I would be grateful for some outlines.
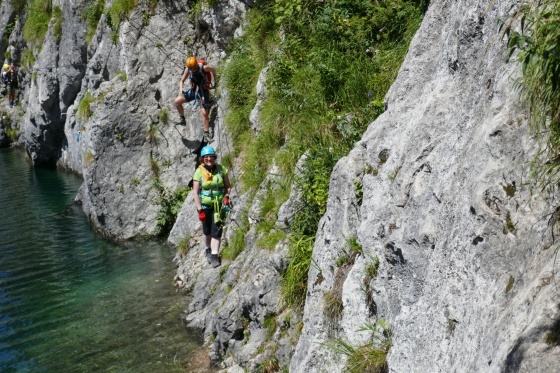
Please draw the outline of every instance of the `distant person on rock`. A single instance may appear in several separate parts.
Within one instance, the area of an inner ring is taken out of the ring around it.
[[[12,65],[4,64],[2,72],[2,80],[5,85],[5,88],[7,92],[8,100],[10,108],[15,106],[15,84],[16,80],[15,73],[15,68],[13,64]]]
[[[205,60],[198,60],[193,56],[189,56],[186,61],[186,68],[181,78],[179,86],[179,96],[173,101],[179,113],[180,117],[179,125],[186,125],[183,104],[195,100],[200,100],[202,121],[203,123],[204,135],[203,142],[210,143],[214,140],[214,135],[209,126],[209,112],[212,105],[209,91],[211,87],[212,77],[216,83],[217,76],[215,67],[206,64]],[[185,93],[183,90],[183,83],[188,79],[190,83],[190,87]]]
[[[221,266],[221,259],[219,253],[224,221],[226,212],[230,207],[230,202],[229,197],[231,189],[231,185],[228,176],[228,170],[223,166],[216,163],[217,154],[212,146],[204,146],[199,154],[202,159],[202,163],[196,170],[193,177],[193,190],[194,200],[197,208],[199,219],[202,223],[203,232],[205,236],[206,249],[205,254],[209,264],[214,268]]]

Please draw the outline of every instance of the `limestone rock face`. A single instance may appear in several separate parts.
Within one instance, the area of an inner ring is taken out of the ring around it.
[[[334,336],[350,341],[356,346],[365,344],[371,336],[357,329],[383,318],[392,328],[392,346],[388,358],[389,372],[555,372],[560,364],[560,347],[546,343],[547,332],[558,329],[560,296],[553,279],[560,269],[560,262],[554,260],[558,245],[554,240],[558,228],[551,216],[558,204],[553,195],[533,193],[529,180],[528,163],[537,148],[528,131],[526,119],[517,107],[518,94],[513,88],[515,78],[519,76],[518,66],[508,63],[504,43],[498,31],[498,19],[506,19],[513,1],[481,1],[461,2],[441,0],[432,2],[396,80],[386,97],[386,112],[373,123],[350,154],[339,161],[332,175],[327,212],[321,221],[313,253],[314,266],[310,268],[303,330],[291,362],[290,372],[342,371],[346,358],[322,344]],[[343,280],[341,298],[344,308],[338,321],[330,318],[324,296],[335,287],[339,270],[335,264],[348,237],[356,237],[363,250]],[[363,201],[360,206],[353,180],[363,186]],[[369,276],[368,271],[378,259],[378,276]]]
[[[188,126],[177,126],[178,114],[173,102],[179,93],[179,83],[187,56],[193,54],[216,66],[224,57],[227,41],[234,35],[245,12],[245,4],[237,1],[224,1],[219,11],[204,8],[195,18],[188,16],[189,2],[180,0],[158,2],[154,10],[142,2],[122,21],[117,29],[102,14],[92,39],[86,41],[86,24],[81,15],[91,1],[80,0],[54,2],[62,11],[62,34],[55,35],[52,22],[33,65],[28,67],[27,80],[21,87],[24,114],[22,122],[23,144],[35,166],[56,166],[74,171],[84,177],[84,183],[77,198],[97,230],[110,240],[124,240],[155,233],[162,198],[169,198],[177,188],[188,186],[196,161],[194,154],[200,146],[203,132],[199,106],[184,105]],[[226,141],[223,120],[224,111],[217,108],[224,102],[222,98],[211,112],[211,122],[216,134],[216,147],[221,148]],[[10,15],[1,15],[0,26],[10,21]],[[13,55],[22,54],[16,47]],[[225,147],[221,155],[228,154]]]
[[[68,107],[74,100],[80,90],[81,80],[86,70],[85,25],[80,16],[80,10],[84,3],[60,2],[63,20],[62,29],[60,38],[54,35],[51,28],[48,32],[34,66],[34,78],[25,89],[28,93],[23,126],[24,142],[31,159],[35,165],[53,165],[60,156],[61,150],[65,142],[64,123]]]

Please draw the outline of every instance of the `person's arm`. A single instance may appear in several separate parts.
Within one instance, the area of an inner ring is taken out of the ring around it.
[[[200,182],[198,181],[193,180],[193,197],[198,211],[202,210],[202,205],[200,199],[199,192],[200,186]]]
[[[209,72],[212,74],[214,83],[214,86],[216,86],[217,82],[217,75],[215,67],[211,65],[206,65],[204,66],[204,70],[205,72]]]
[[[186,79],[187,79],[188,75],[188,68],[185,68],[185,70],[183,74],[182,75],[179,86],[179,95],[182,95],[183,93],[183,84]]]
[[[230,183],[228,174],[226,173],[224,176],[224,183],[226,188],[225,192],[225,196],[229,197],[231,190],[231,183]]]

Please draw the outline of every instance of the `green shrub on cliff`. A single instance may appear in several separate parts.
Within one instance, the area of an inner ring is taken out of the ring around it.
[[[23,37],[27,42],[35,44],[41,44],[48,30],[49,24],[53,10],[52,0],[31,0],[28,10],[28,15],[23,30]]]
[[[355,373],[361,373],[365,372],[376,373],[384,373],[388,371],[387,359],[387,355],[392,345],[391,331],[385,320],[380,320],[374,324],[366,324],[357,331],[366,331],[372,333],[370,342],[360,346],[355,346],[350,342],[340,338],[336,338],[326,343],[326,346],[337,352],[347,356],[347,360],[344,372]]]
[[[101,18],[105,5],[105,0],[91,0],[85,7],[82,13],[82,18],[85,20],[87,28],[86,35],[86,41],[89,45],[93,37],[97,28],[99,21]]]
[[[349,151],[360,138],[367,127],[383,110],[383,98],[396,76],[407,51],[409,43],[420,23],[427,5],[425,1],[404,0],[365,2],[346,0],[331,2],[308,2],[300,0],[266,0],[255,5],[248,14],[246,32],[235,44],[230,52],[230,61],[224,70],[224,76],[230,95],[230,113],[226,119],[226,125],[234,137],[235,153],[242,158],[241,186],[247,190],[259,187],[273,161],[286,181],[294,180],[302,192],[302,201],[290,222],[291,235],[290,264],[284,276],[283,297],[285,304],[299,308],[304,302],[312,249],[319,221],[326,210],[330,175],[336,162]],[[258,98],[255,89],[260,72],[266,66],[267,95],[262,103],[258,133],[254,130],[248,118]],[[305,152],[307,160],[298,177],[294,175],[295,165]]]
[[[78,105],[76,114],[78,119],[81,120],[86,120],[90,118],[93,114],[93,111],[91,110],[91,106],[90,106],[95,100],[93,96],[90,92],[86,92],[85,94],[80,101]]]
[[[544,141],[532,165],[534,176],[542,188],[549,186],[555,187],[560,180],[560,42],[560,3],[555,0],[527,1],[521,3],[511,19],[504,24],[504,33],[507,38],[510,57],[517,50],[516,58],[522,66],[522,81],[519,87],[521,91],[523,101],[528,110],[530,118],[530,124],[534,134]]]
[[[110,25],[113,30],[118,30],[121,22],[125,19],[136,6],[138,0],[115,0],[107,11],[107,16],[110,21]]]

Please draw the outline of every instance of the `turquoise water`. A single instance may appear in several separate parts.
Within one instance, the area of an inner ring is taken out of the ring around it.
[[[20,152],[0,150],[0,372],[188,372],[187,363],[190,353],[201,343],[193,332],[186,329],[181,320],[181,311],[187,306],[185,297],[176,292],[172,284],[174,269],[172,262],[173,252],[166,246],[153,243],[116,246],[101,240],[92,230],[79,206],[72,204],[82,180],[73,175],[52,170],[33,169]]]

